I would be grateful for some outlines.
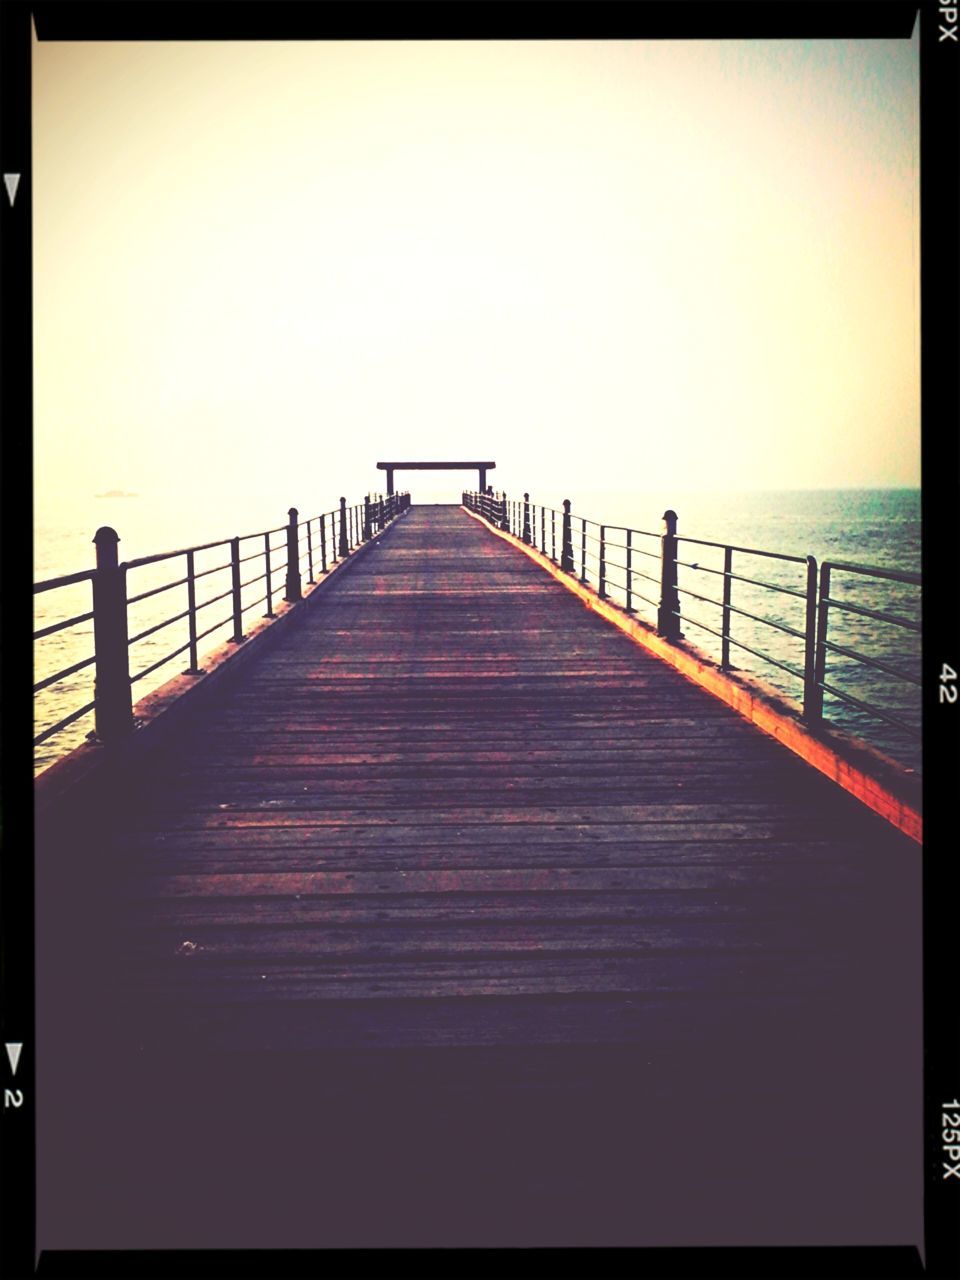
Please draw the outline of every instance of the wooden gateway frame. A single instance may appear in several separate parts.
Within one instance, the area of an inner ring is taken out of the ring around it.
[[[478,470],[478,490],[483,493],[486,489],[486,477],[487,471],[495,469],[495,462],[491,461],[381,461],[376,464],[378,470],[387,472],[387,495],[394,494],[394,471],[402,470]]]

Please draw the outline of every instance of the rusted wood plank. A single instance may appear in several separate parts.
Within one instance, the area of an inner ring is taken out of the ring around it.
[[[644,830],[644,840],[629,840],[614,826],[604,833],[588,827],[565,829],[559,841],[537,831],[521,843],[512,828],[490,829],[478,826],[462,833],[437,831],[427,840],[416,827],[399,830],[377,828],[373,839],[365,827],[345,827],[310,833],[296,827],[238,827],[177,832],[157,831],[126,837],[122,849],[168,864],[191,858],[235,858],[240,869],[245,859],[258,858],[282,865],[285,858],[308,864],[403,865],[420,857],[423,865],[530,865],[555,865],[666,864],[676,868],[706,860],[735,865],[765,861],[788,864],[795,860],[858,864],[872,845],[866,840],[856,846],[826,839],[820,832],[798,833],[791,828],[775,836],[719,828],[713,822],[706,839],[687,828],[658,832],[654,839]]]
[[[187,960],[216,961],[238,957],[277,961],[349,957],[363,962],[410,956],[496,956],[524,954],[648,955],[663,952],[754,952],[762,948],[767,955],[821,950],[839,928],[835,917],[820,916],[804,925],[794,920],[705,921],[593,923],[519,920],[510,923],[472,920],[453,924],[435,918],[410,924],[376,921],[361,927],[285,923],[280,927],[259,920],[241,925],[203,922],[193,916],[186,931],[184,922],[174,921],[163,927],[131,930],[126,939],[130,954],[138,959],[182,957]]]
[[[530,890],[511,893],[457,892],[442,895],[409,893],[335,894],[214,897],[192,897],[129,899],[125,909],[125,918],[135,929],[149,923],[159,926],[224,925],[303,925],[372,924],[387,921],[473,922],[565,920],[576,921],[746,921],[775,926],[791,916],[784,906],[781,886],[745,885],[712,889],[650,890],[643,893],[611,889],[600,892]],[[835,886],[825,902],[820,880],[812,876],[810,884],[790,887],[795,909],[801,903],[812,918],[846,917],[855,901],[855,888]]]
[[[809,887],[813,878],[807,864],[798,863],[781,866],[693,865],[684,866],[620,867],[613,876],[604,868],[440,868],[396,870],[390,868],[351,871],[337,870],[285,872],[281,871],[143,875],[138,892],[151,897],[261,897],[268,895],[368,894],[494,892],[546,893],[618,890],[644,893],[659,890],[727,888],[731,886],[781,886],[788,892],[798,883]],[[827,861],[816,869],[815,878],[827,893],[835,883],[857,883],[863,876]]]
[[[573,788],[589,782],[595,798],[606,805],[638,802],[649,804],[672,798],[679,801],[689,797],[670,795],[678,789],[693,789],[699,801],[723,797],[734,803],[747,803],[758,789],[786,783],[782,770],[758,764],[747,779],[735,764],[719,772],[709,788],[703,785],[700,767],[694,763],[685,768],[677,768],[666,786],[652,768],[611,771],[601,766],[541,764],[539,769],[512,772],[508,761],[471,769],[436,765],[381,770],[376,764],[356,767],[299,765],[285,767],[279,761],[266,765],[254,765],[223,769],[195,770],[180,784],[182,798],[208,799],[212,791],[223,799],[259,801],[263,798],[288,798],[293,805],[304,804],[304,797],[319,796],[326,803],[344,803],[348,800],[374,804],[382,797],[397,803],[422,804],[426,795],[441,808],[457,804],[452,786],[467,792],[475,804],[480,794],[494,802],[506,798],[505,791],[536,797],[538,802],[563,803]],[[511,804],[517,804],[516,794],[509,795]]]
[[[751,823],[768,823],[789,812],[791,807],[782,797],[729,804],[705,802],[678,803],[672,800],[642,804],[594,805],[572,796],[563,804],[522,806],[453,804],[448,808],[424,813],[408,806],[370,807],[369,811],[339,806],[310,807],[303,813],[278,807],[272,814],[259,812],[255,805],[235,807],[219,801],[212,795],[209,809],[192,814],[181,811],[170,825],[172,830],[181,822],[191,826],[195,822],[211,826],[252,825],[275,825],[340,826],[358,822],[369,825],[434,827],[548,824],[631,827],[653,824],[735,825],[747,829]],[[817,815],[808,815],[807,822],[817,823]]]

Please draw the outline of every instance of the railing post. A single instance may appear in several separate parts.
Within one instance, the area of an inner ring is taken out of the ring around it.
[[[321,558],[321,567],[324,575],[327,571],[326,531],[325,518],[325,514],[321,514],[319,518],[319,527]]]
[[[500,513],[499,526],[502,531],[509,531],[509,519],[507,495],[504,491],[501,491]]]
[[[195,552],[191,548],[187,553],[187,581],[188,617],[189,667],[183,674],[199,674],[197,643],[196,593],[195,584]]]
[[[339,540],[339,556],[342,558],[347,556],[349,551],[347,539],[347,526],[346,503],[345,497],[341,496],[340,501],[340,517]]]
[[[298,509],[290,508],[288,512],[289,520],[287,531],[287,560],[285,590],[285,601],[290,602],[296,602],[302,599],[302,585],[299,564],[298,523]]]
[[[378,513],[377,517],[378,521],[378,531],[382,532],[385,522],[385,513],[383,496],[381,493],[378,500]]]
[[[581,518],[581,571],[579,581],[584,584],[587,584],[586,561],[586,544],[587,540],[586,525],[586,518]]]
[[[540,512],[541,536],[541,545],[540,549],[543,554],[546,555],[545,518],[545,510],[541,503]]]
[[[661,597],[658,612],[658,631],[660,635],[672,640],[680,639],[680,606],[677,585],[677,543],[676,532],[678,516],[672,509],[668,509],[663,516],[664,531],[661,541]]]
[[[598,594],[599,598],[603,599],[607,598],[606,585],[606,526],[601,524],[600,529],[599,556],[599,571]]]
[[[722,621],[722,642],[721,669],[725,671],[730,669],[731,600],[732,590],[732,556],[733,552],[731,547],[724,547],[724,571]]]
[[[827,639],[831,567],[828,562],[820,566],[819,585],[819,601],[817,614],[814,669],[813,678],[809,699],[805,687],[804,710],[804,717],[807,722],[815,724],[821,722],[823,717],[823,683],[826,675]]]
[[[530,545],[531,540],[530,519],[530,512],[529,493],[525,492],[523,496],[523,525],[522,540],[526,545]]]
[[[632,605],[632,532],[629,528],[625,530],[626,538],[626,564],[625,568],[626,580],[626,603],[625,608],[628,613],[634,612]]]
[[[306,523],[308,550],[308,558],[309,580],[310,584],[314,582],[314,568],[312,538],[312,519],[308,519]]]
[[[240,557],[240,538],[236,537],[231,540],[231,564],[233,621],[234,629],[232,639],[234,643],[241,643],[244,638],[242,628],[241,574]]]
[[[133,730],[132,700],[129,667],[126,591],[126,571],[118,563],[118,536],[115,530],[106,526],[98,529],[93,540],[96,547],[96,574],[93,580],[94,641],[96,659],[95,670],[95,732],[102,743],[109,744],[128,736]]]
[[[363,540],[368,541],[372,536],[371,504],[369,495],[364,495]]]
[[[265,569],[266,593],[267,613],[263,616],[268,617],[274,617],[274,612],[272,602],[272,581],[270,537],[269,531],[264,534],[264,547]]]
[[[555,564],[556,562],[556,523],[555,519],[556,513],[555,509],[551,509],[551,558]]]
[[[574,570],[572,543],[571,501],[566,498],[563,502],[562,538],[561,561],[561,569],[565,572],[573,574]]]
[[[805,631],[803,719],[810,720],[815,708],[819,707],[816,713],[818,717],[822,714],[822,695],[818,705],[816,698],[816,633],[817,611],[817,562],[814,556],[807,556],[806,618]]]

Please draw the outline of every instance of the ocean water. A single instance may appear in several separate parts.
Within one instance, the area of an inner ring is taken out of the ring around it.
[[[799,702],[803,686],[787,668],[803,672],[804,641],[768,623],[805,631],[805,602],[790,592],[806,590],[806,565],[749,553],[750,549],[920,573],[920,490],[819,490],[728,493],[671,493],[635,490],[530,494],[533,502],[559,510],[565,497],[572,499],[575,564],[580,569],[582,519],[607,525],[608,595],[625,604],[624,527],[633,529],[634,606],[639,617],[655,623],[659,587],[659,540],[664,509],[676,510],[678,519],[682,629],[685,639],[719,661],[721,616],[723,549],[701,543],[735,544],[733,573],[732,595],[731,650],[731,663]],[[108,524],[121,534],[121,561],[269,529],[275,602],[283,593],[286,512],[278,502],[260,511],[249,501],[226,495],[199,511],[142,497],[104,497],[78,512],[55,512],[38,521],[34,536],[35,582],[93,567],[95,527]],[[854,613],[831,609],[828,639],[918,681],[920,672],[920,637],[916,633]],[[920,687],[838,653],[829,655],[826,678],[835,688],[920,729]],[[824,717],[914,769],[922,768],[919,737],[826,693]],[[920,622],[920,588],[835,570],[831,586],[832,598]],[[228,545],[196,553],[196,572],[206,574],[197,584],[197,602],[215,601],[202,610],[199,631],[214,628],[200,643],[200,655],[229,638],[230,599],[214,599],[230,588]],[[93,655],[92,620],[41,639],[35,645],[35,682]],[[93,698],[92,664],[35,695],[36,734]],[[91,585],[85,582],[35,596],[35,630],[91,610]],[[129,606],[129,635],[136,636],[186,608],[186,587],[181,584]],[[131,647],[131,674],[138,674],[187,641],[186,621],[181,619],[144,637]],[[149,592],[185,577],[183,556],[129,572],[128,595]],[[35,748],[38,771],[84,740],[94,725],[90,712]],[[135,683],[135,701],[187,667],[186,652]],[[538,545],[543,527],[547,552],[560,554],[561,518],[546,515],[542,525],[538,509],[534,528]],[[244,587],[245,620],[256,620],[265,612],[263,581]],[[597,585],[597,524],[587,523],[587,577]],[[332,494],[299,512],[301,520],[335,509],[339,495]],[[457,493],[432,490],[419,492],[420,501],[457,501]],[[263,573],[262,557],[243,565],[244,582]],[[244,542],[242,555],[262,554],[263,537]],[[311,526],[315,566],[319,572],[318,523]],[[307,544],[301,545],[303,574],[307,577]]]

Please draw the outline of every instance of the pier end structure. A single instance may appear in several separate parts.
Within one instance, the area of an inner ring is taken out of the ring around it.
[[[492,461],[379,461],[376,465],[378,470],[385,471],[387,475],[387,495],[394,493],[394,472],[400,470],[434,471],[439,470],[476,470],[478,474],[478,488],[480,492],[485,492],[487,484],[487,472],[495,469],[496,463]]]

